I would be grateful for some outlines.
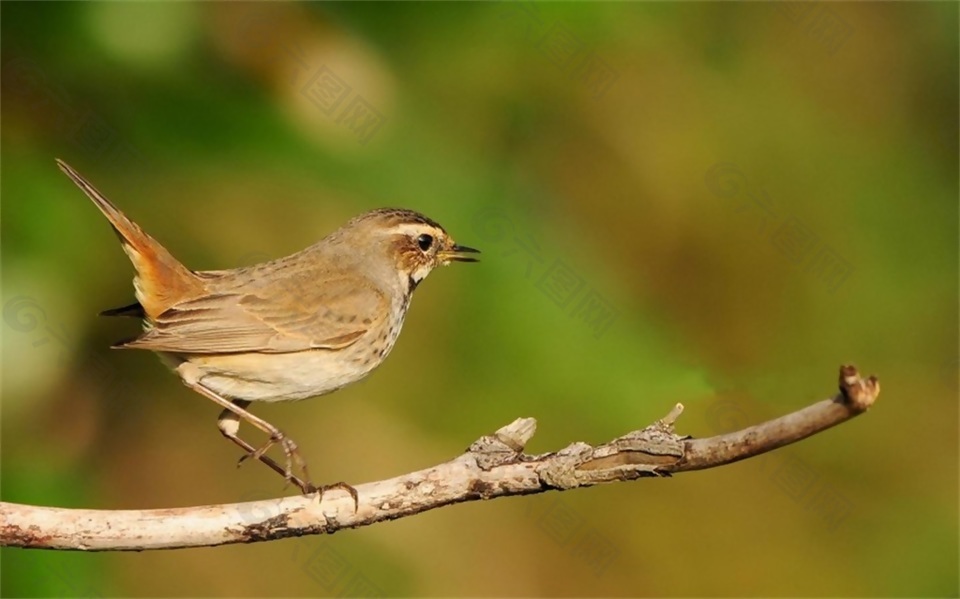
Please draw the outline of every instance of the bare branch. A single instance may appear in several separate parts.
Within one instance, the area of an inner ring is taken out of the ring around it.
[[[533,418],[521,418],[472,444],[464,454],[446,463],[391,479],[356,486],[359,501],[357,509],[347,492],[329,491],[321,498],[314,494],[243,503],[154,510],[97,510],[52,508],[0,502],[0,546],[97,551],[167,549],[256,542],[313,534],[326,534],[408,516],[447,505],[474,500],[569,489],[714,467],[745,459],[803,439],[861,414],[875,402],[880,388],[875,377],[863,380],[853,366],[842,366],[840,373],[840,393],[835,397],[744,430],[705,439],[677,437],[672,428],[684,407],[679,404],[662,420],[596,447],[577,442],[559,451],[536,456],[522,453],[537,424]]]

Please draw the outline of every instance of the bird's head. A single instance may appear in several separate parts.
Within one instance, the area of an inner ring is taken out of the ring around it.
[[[343,228],[356,230],[350,235],[368,240],[369,244],[361,243],[362,250],[379,253],[391,262],[401,277],[406,277],[413,289],[435,268],[453,262],[476,262],[479,250],[457,244],[440,224],[413,210],[385,208],[368,212],[353,219]]]

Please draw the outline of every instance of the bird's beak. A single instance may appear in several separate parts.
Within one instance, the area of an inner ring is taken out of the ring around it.
[[[440,252],[440,256],[444,261],[446,263],[453,261],[466,262],[477,262],[479,259],[469,254],[480,254],[479,250],[464,246],[458,245],[454,245],[451,249]]]

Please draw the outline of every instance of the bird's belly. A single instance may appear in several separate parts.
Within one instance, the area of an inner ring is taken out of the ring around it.
[[[371,352],[364,356],[351,352],[318,349],[291,353],[253,353],[180,356],[203,372],[198,382],[213,391],[227,398],[269,402],[296,400],[327,394],[361,379],[382,362],[383,357]]]

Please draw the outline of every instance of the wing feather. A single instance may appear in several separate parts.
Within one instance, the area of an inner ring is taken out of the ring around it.
[[[344,276],[323,280],[311,280],[306,276],[276,280],[252,280],[240,285],[231,285],[228,277],[217,281],[216,288],[208,295],[176,304],[156,318],[152,327],[136,340],[123,344],[123,348],[136,348],[179,353],[244,353],[248,352],[281,353],[318,349],[337,349],[351,345],[382,320],[389,309],[385,294],[368,282],[355,276]],[[239,292],[230,292],[231,287],[243,290]]]

